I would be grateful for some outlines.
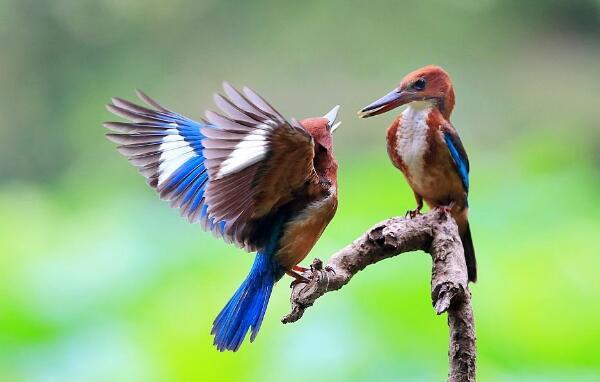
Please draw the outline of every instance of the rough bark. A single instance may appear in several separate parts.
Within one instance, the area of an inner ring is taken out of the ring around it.
[[[475,381],[476,350],[474,322],[470,299],[466,265],[462,246],[455,222],[445,209],[437,209],[412,219],[402,218],[392,218],[379,223],[363,234],[352,243],[333,255],[325,266],[318,258],[314,260],[310,270],[304,273],[310,283],[299,283],[293,286],[291,296],[292,311],[282,319],[283,324],[298,321],[307,309],[323,294],[340,289],[349,282],[354,275],[370,265],[405,252],[422,250],[430,254],[432,259],[431,300],[437,314],[448,313],[448,324],[450,333],[449,350],[449,368],[448,381],[452,382]]]

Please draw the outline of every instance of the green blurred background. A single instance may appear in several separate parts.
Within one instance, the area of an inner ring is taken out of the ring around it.
[[[471,223],[480,266],[480,281],[472,288],[478,335],[480,381],[600,381],[600,93],[600,1],[527,1],[473,0],[447,1],[269,1],[0,0],[0,381],[442,381],[447,373],[447,318],[434,315],[429,298],[430,260],[422,254],[408,254],[367,269],[341,291],[324,297],[296,324],[284,326],[278,321],[289,309],[287,279],[276,287],[259,337],[236,354],[215,352],[209,332],[213,319],[245,276],[254,257],[224,244],[191,225],[156,197],[137,173],[103,136],[102,121],[114,119],[103,107],[113,94],[132,99],[134,88],[141,88],[175,111],[200,119],[223,79],[255,88],[290,118],[322,115],[337,103],[342,105],[335,148],[339,162],[340,204],[337,215],[310,256],[326,258],[378,221],[414,207],[413,195],[400,174],[389,162],[385,149],[385,131],[394,113],[358,121],[356,110],[389,91],[406,72],[434,62],[451,72],[458,97],[453,120],[471,157]]]

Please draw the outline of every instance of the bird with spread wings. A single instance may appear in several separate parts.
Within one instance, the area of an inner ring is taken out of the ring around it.
[[[108,122],[103,125],[114,132],[106,135],[147,180],[148,184],[192,223],[198,223],[216,236],[256,254],[255,260],[247,277],[214,321],[212,332],[215,344],[220,351],[227,350],[237,351],[250,330],[252,342],[259,331],[273,287],[287,272],[298,281],[303,281],[298,263],[306,257],[336,212],[337,204],[337,163],[332,152],[332,134],[339,124],[335,122],[339,105],[324,116],[297,121],[293,119],[287,120],[265,100],[249,88],[243,88],[242,93],[225,82],[223,95],[215,93],[214,102],[221,112],[206,111],[205,120],[198,122],[165,108],[139,90],[138,95],[146,107],[115,97],[107,107],[109,111],[130,121]]]

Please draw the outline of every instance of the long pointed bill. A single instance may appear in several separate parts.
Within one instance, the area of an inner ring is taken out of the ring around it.
[[[340,126],[342,122],[340,121],[339,121],[336,123],[332,126],[331,126],[330,130],[332,134],[336,131],[336,129]]]
[[[370,104],[362,109],[357,113],[360,118],[366,118],[374,116],[385,112],[393,109],[406,103],[410,101],[410,94],[404,91],[400,91],[399,89],[395,89],[389,93],[381,98]]]
[[[333,109],[322,117],[328,120],[328,127],[332,133],[338,128],[342,121],[335,123],[335,120],[337,117],[338,112],[340,108],[339,104],[338,106],[337,104]]]

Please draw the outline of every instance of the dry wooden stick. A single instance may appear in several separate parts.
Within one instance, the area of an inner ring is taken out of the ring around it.
[[[437,314],[448,313],[448,324],[450,333],[448,382],[475,382],[476,348],[474,322],[470,299],[465,259],[456,224],[445,209],[437,209],[412,219],[402,218],[392,218],[379,223],[366,232],[352,243],[333,255],[325,266],[318,258],[314,260],[310,270],[304,274],[311,282],[293,285],[291,296],[292,311],[282,319],[282,323],[291,323],[300,319],[307,308],[313,305],[317,299],[326,293],[340,289],[358,272],[379,261],[406,252],[422,250],[431,255],[433,264],[432,268],[431,291],[432,304]]]

